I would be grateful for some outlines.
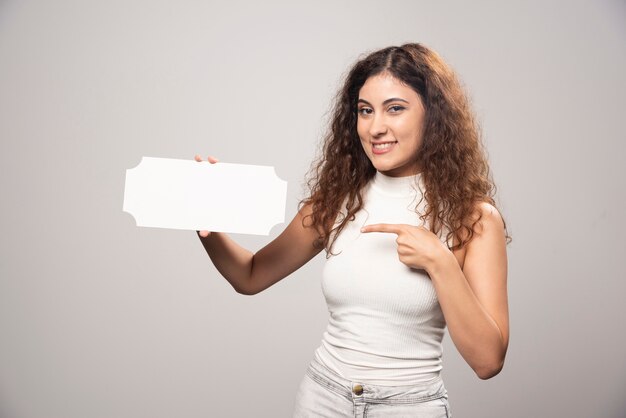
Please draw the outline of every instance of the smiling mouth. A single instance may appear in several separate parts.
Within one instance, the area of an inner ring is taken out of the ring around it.
[[[384,150],[389,148],[394,144],[398,142],[396,141],[392,141],[394,142],[373,143],[372,145],[373,149],[378,150]]]

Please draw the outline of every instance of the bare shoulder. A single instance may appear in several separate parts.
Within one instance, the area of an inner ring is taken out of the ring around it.
[[[310,203],[303,203],[299,209],[298,214],[299,216],[304,217],[308,216],[312,214],[312,203],[308,202]]]
[[[475,216],[477,217],[480,213],[479,229],[476,233],[481,233],[483,229],[486,231],[500,230],[504,231],[504,222],[502,217],[498,209],[490,203],[482,201],[478,203],[477,202]]]
[[[493,242],[493,237],[504,236],[504,222],[500,213],[496,207],[486,201],[482,201],[475,204],[475,209],[470,219],[473,224],[478,219],[478,223],[474,226],[474,237],[465,245],[461,248],[454,250],[453,252],[461,268],[464,268],[467,254],[469,248],[484,247],[484,240],[490,236],[492,237],[491,241]],[[462,230],[459,233],[463,239],[467,239],[469,234],[468,231]],[[455,236],[452,242],[456,245],[459,241]]]
[[[500,270],[498,276],[502,276],[502,272],[506,270],[506,238],[504,222],[502,217],[497,208],[486,202],[481,202],[476,205],[475,219],[480,213],[480,218],[474,229],[475,236],[466,244],[465,262],[464,267],[472,271],[480,270],[484,273],[483,269],[496,270]],[[488,277],[496,274],[470,274],[472,280],[478,280],[478,277]]]
[[[311,217],[313,213],[313,207],[312,203],[303,203],[294,218],[293,223],[299,223],[298,228],[300,229],[300,233],[304,234],[309,237],[316,237],[319,235],[318,231],[314,228],[312,224],[313,222]]]

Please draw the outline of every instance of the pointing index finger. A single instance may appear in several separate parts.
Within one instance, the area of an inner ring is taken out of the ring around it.
[[[400,234],[403,230],[403,225],[397,224],[387,224],[382,223],[376,224],[367,225],[361,228],[362,233],[376,232],[391,233]]]

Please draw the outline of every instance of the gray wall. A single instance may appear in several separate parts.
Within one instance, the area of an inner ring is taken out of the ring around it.
[[[194,232],[136,227],[132,217],[121,211],[125,171],[145,156],[193,159],[194,153],[213,154],[228,162],[272,165],[289,184],[287,218],[291,218],[303,193],[302,181],[316,150],[339,78],[361,53],[389,45],[418,40],[438,51],[459,73],[470,93],[483,128],[502,209],[515,241],[508,247],[511,337],[506,366],[496,378],[481,382],[464,362],[447,335],[444,341],[444,375],[455,417],[623,417],[626,410],[626,350],[623,261],[625,229],[624,123],[626,88],[626,8],[623,1],[440,2],[428,1],[261,2],[159,1],[4,1],[0,2],[0,203],[0,416],[11,418],[289,417],[298,384],[326,326],[327,312],[319,284],[323,255],[259,296],[238,296],[212,266]],[[269,237],[235,236],[245,246],[257,250],[283,229],[279,224]]]

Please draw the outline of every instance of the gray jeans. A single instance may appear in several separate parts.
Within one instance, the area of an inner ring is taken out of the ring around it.
[[[427,383],[405,386],[385,386],[365,384],[348,380],[338,375],[313,359],[309,366],[297,392],[293,418],[325,417],[331,418],[340,417],[358,418],[393,417],[440,418],[452,418],[448,398],[441,376]]]

